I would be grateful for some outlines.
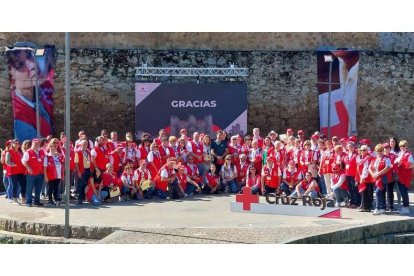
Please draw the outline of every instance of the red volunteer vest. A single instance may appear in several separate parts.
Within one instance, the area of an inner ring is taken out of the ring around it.
[[[119,154],[116,152],[111,153],[113,160],[113,170],[118,176],[119,171],[122,170],[123,164],[123,157],[124,153]]]
[[[32,149],[31,148],[27,150],[28,156],[29,154],[29,159],[27,162],[31,169],[32,169],[32,173],[29,175],[36,175],[43,174],[43,168],[44,152],[41,150],[40,149],[36,155],[36,152]]]
[[[383,170],[386,166],[386,159],[389,158],[384,155],[381,159],[378,165],[378,169],[376,170],[375,171],[375,166],[376,158],[371,159],[370,168],[373,172],[379,172]],[[380,188],[381,190],[384,189],[382,178],[384,176],[381,176],[375,179],[374,179],[376,187]],[[388,177],[386,173],[387,179]]]
[[[308,165],[304,164],[307,162],[313,162],[314,152],[311,150],[308,151],[304,150],[303,150],[300,155],[300,159],[301,171],[305,174],[308,170]]]
[[[167,156],[167,151],[168,147],[167,146],[165,150],[160,144],[159,146],[159,151],[161,158],[161,165],[165,165],[169,156],[168,154]]]
[[[268,168],[268,167],[267,163],[263,168],[264,176],[264,184],[267,186],[271,188],[278,188],[280,183],[279,182],[278,168],[279,168],[277,164],[274,164],[274,165],[272,169]]]
[[[157,154],[153,153],[153,162],[149,162],[149,165],[148,163],[147,167],[151,173],[151,175],[154,179],[157,174],[157,173],[162,166],[162,162],[161,157],[159,153]],[[153,165],[155,165],[155,169],[154,167]]]
[[[285,178],[287,182],[292,183],[290,182],[296,183],[299,179],[299,175],[300,171],[296,169],[294,170],[296,171],[292,172],[287,169],[285,171]]]
[[[187,174],[185,173],[177,173],[177,176],[179,184],[182,188],[185,191],[187,187]]]
[[[77,155],[78,159],[78,167],[81,174],[83,174],[85,170],[85,166],[83,158],[83,151],[81,150],[79,150],[74,153]],[[91,160],[91,155],[90,150],[86,149],[87,157],[90,163],[90,171],[93,171],[93,165],[90,160]]]
[[[344,175],[341,173],[337,173],[339,174],[332,174],[332,184],[336,184],[338,181],[341,175]],[[346,191],[349,191],[348,182],[346,178],[345,177],[345,181],[341,184],[340,188]]]
[[[328,156],[324,154],[322,157],[320,166],[321,168],[321,173],[324,174],[328,174],[332,173],[332,165],[334,162],[334,156],[335,158],[334,152],[332,149],[330,152],[330,155]]]
[[[404,153],[402,158],[401,159],[401,163],[398,168],[398,171],[399,181],[403,184],[408,188],[410,187],[410,183],[412,178],[413,173],[413,169],[411,168],[410,170],[409,165],[410,167],[409,158],[411,154],[411,153],[407,151],[407,152]]]
[[[242,166],[239,161],[236,166],[238,174],[237,178],[236,178],[238,182],[240,182],[246,177],[248,168],[249,168],[249,165],[246,161]]]
[[[138,179],[136,180],[139,185],[141,182],[142,181],[149,180],[150,178],[150,172],[147,168],[143,173],[141,170],[138,169],[134,172],[138,175],[137,176]]]
[[[304,181],[303,179],[300,183],[303,185],[301,186],[304,191],[306,191],[309,187],[311,183],[312,182],[308,182],[305,178]],[[319,188],[317,184],[314,189],[315,191],[319,193],[319,191],[320,193]]]
[[[246,180],[246,185],[249,187],[253,187],[259,182],[260,184],[260,181],[257,180],[260,179],[260,175],[255,175],[257,176],[252,177],[254,176],[249,176]],[[260,186],[262,185],[259,185],[260,189],[261,188]]]
[[[102,184],[104,187],[108,187],[112,184],[111,183],[115,186],[122,186],[122,183],[119,182],[115,174],[114,173],[110,174],[109,173],[105,171],[102,175]]]
[[[353,152],[350,158],[348,154],[347,154],[344,159],[345,167],[345,175],[355,177],[357,172],[357,166],[356,162],[357,152]]]
[[[209,172],[209,173],[206,174],[206,177],[208,182],[211,187],[216,187],[218,185],[220,177],[216,175],[214,175]]]
[[[19,151],[14,151],[16,150],[12,149],[10,151],[9,149],[10,157],[10,161],[16,165],[17,166],[11,167],[9,167],[9,175],[25,174],[26,170],[21,161],[23,154],[23,153]]]
[[[56,167],[53,156],[48,155],[44,156],[47,158],[46,175],[48,179],[48,181],[52,181],[58,178],[57,168]],[[64,157],[61,155],[59,155],[58,158],[61,165],[61,177],[63,177],[59,179],[64,179]]]
[[[167,191],[168,183],[168,181],[162,181],[161,178],[161,171],[164,169],[166,169],[168,174],[168,178],[170,178],[173,174],[174,170],[173,168],[169,169],[167,165],[163,165],[159,171],[158,171],[154,180],[155,180],[155,188],[165,192]]]
[[[387,156],[390,159],[392,167],[387,173],[387,177],[389,182],[393,181],[392,180],[392,175],[394,174],[398,174],[398,167],[394,164],[397,157],[395,154],[391,153]]]
[[[102,172],[106,170],[106,163],[107,165],[110,161],[109,160],[109,155],[107,149],[103,147],[102,148],[98,146],[94,147],[94,148],[97,154],[95,160],[97,166]]]
[[[147,150],[144,146],[140,145],[138,148],[140,152],[140,160],[146,160],[147,158],[147,156],[149,152],[149,150]]]
[[[191,141],[192,151],[195,154],[199,156],[200,155],[202,156],[203,154],[203,144],[201,142],[197,143],[196,143],[193,141]],[[194,157],[194,163],[196,164],[203,163],[204,161],[202,157],[201,160],[201,161]]]
[[[199,176],[198,167],[194,164],[187,164],[186,167],[187,173],[190,178],[194,181],[198,183],[198,184],[201,183],[201,177]]]

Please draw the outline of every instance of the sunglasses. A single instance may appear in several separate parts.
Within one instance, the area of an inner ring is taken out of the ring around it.
[[[401,148],[405,147],[403,148],[407,147],[405,145],[401,145],[400,148]]]

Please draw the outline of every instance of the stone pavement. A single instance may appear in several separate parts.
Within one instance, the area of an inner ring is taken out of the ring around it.
[[[343,208],[343,219],[335,219],[258,214],[236,213],[230,212],[230,202],[235,200],[234,195],[204,195],[190,199],[169,201],[160,200],[116,202],[97,207],[87,204],[79,205],[71,204],[70,217],[70,226],[109,227],[114,227],[120,229],[102,239],[100,243],[282,243],[306,237],[344,229],[376,224],[389,221],[401,221],[409,219],[413,212],[408,216],[401,216],[397,214],[390,214],[374,216],[370,213],[361,213],[356,210]],[[64,207],[33,207],[17,206],[6,202],[5,197],[0,196],[0,219],[21,221],[33,223],[64,225]],[[414,194],[410,194],[410,200],[414,202]],[[261,201],[266,201],[262,196]]]

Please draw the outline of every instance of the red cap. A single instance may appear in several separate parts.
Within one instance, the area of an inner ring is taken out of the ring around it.
[[[298,132],[298,135],[303,135],[304,133],[304,131],[302,130],[298,130],[297,134]]]
[[[266,161],[273,161],[274,163],[274,158],[272,157],[268,157],[267,156]]]
[[[183,132],[187,133],[187,129],[184,128],[180,130],[180,133],[184,133]]]
[[[370,145],[371,143],[371,142],[368,138],[364,138],[366,139],[363,139],[359,141],[360,145]]]
[[[32,138],[32,143],[38,143],[41,141],[39,139],[35,138],[33,140]]]
[[[179,169],[185,169],[187,168],[183,165],[179,166]]]
[[[313,139],[319,139],[320,138],[319,135],[315,134],[314,134],[310,137]]]
[[[141,159],[139,162],[140,165],[145,163],[146,165],[147,163],[146,159]]]
[[[358,140],[356,136],[351,136],[348,138],[348,142],[349,141],[356,143]]]
[[[120,144],[118,144],[116,148],[117,149],[123,149],[124,147]]]
[[[290,132],[293,133],[293,129],[289,129],[291,128],[287,129],[286,133]]]
[[[12,144],[12,140],[7,140],[5,144],[6,146],[7,147],[11,145]]]

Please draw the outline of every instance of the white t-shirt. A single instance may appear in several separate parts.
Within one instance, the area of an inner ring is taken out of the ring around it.
[[[175,176],[175,172],[174,169],[171,175],[168,175],[168,173],[167,168],[166,170],[165,168],[161,170],[161,172],[160,176],[163,178],[168,178],[173,176],[174,174]]]

